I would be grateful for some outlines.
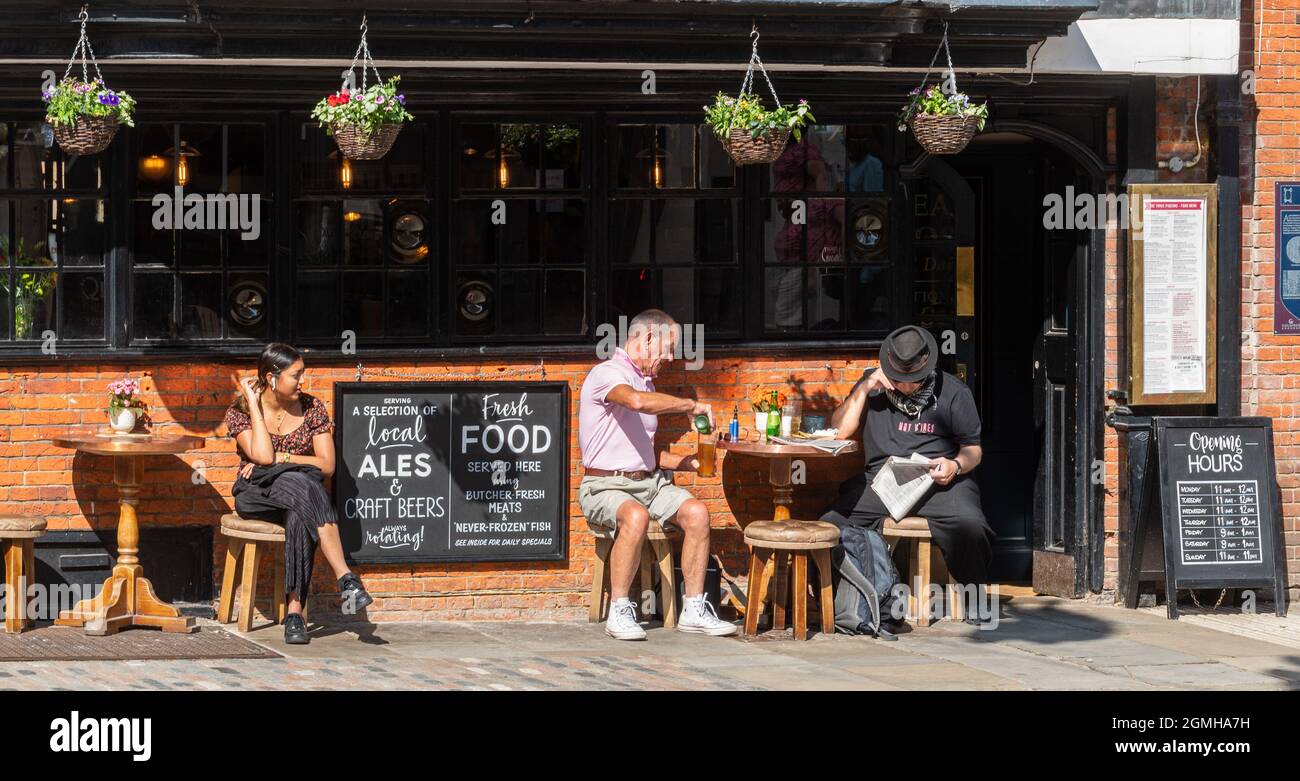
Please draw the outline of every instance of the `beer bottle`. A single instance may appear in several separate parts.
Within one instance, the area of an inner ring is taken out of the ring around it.
[[[769,438],[780,435],[780,429],[781,411],[779,406],[778,391],[772,390],[767,421],[766,433]]]

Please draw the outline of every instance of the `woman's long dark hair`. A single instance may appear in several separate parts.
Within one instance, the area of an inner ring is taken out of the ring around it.
[[[257,371],[257,378],[254,388],[260,394],[267,386],[265,378],[268,373],[278,375],[303,357],[301,353],[291,345],[279,342],[272,342],[267,345],[258,358]],[[250,413],[245,396],[241,391],[237,396],[235,402],[236,407],[246,414]]]

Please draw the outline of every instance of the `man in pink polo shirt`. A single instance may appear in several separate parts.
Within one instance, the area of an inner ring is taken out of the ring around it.
[[[646,639],[627,594],[639,564],[649,522],[678,525],[684,533],[681,564],[686,596],[677,626],[680,631],[720,636],[734,634],[738,627],[718,618],[703,592],[709,549],[710,521],[708,507],[673,482],[670,470],[699,468],[697,458],[656,451],[654,444],[658,415],[668,413],[707,414],[712,422],[710,405],[654,391],[653,377],[673,359],[680,329],[670,315],[654,309],[640,313],[630,321],[625,344],[611,357],[593,368],[582,383],[579,406],[579,438],[585,475],[579,486],[578,503],[590,525],[618,531],[609,556],[611,603],[605,632],[618,640]]]

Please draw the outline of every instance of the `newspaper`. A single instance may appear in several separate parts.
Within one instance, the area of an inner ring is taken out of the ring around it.
[[[915,452],[908,458],[894,456],[889,458],[872,481],[871,487],[880,498],[895,520],[900,520],[908,515],[933,484],[929,471],[932,460]]]
[[[853,444],[853,440],[848,440],[817,438],[768,437],[768,442],[784,445],[807,445],[831,454],[837,454],[844,448]]]

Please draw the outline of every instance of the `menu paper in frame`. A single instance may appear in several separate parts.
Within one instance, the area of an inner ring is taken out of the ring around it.
[[[1215,396],[1215,288],[1216,280],[1217,188],[1213,185],[1132,185],[1129,195],[1130,223],[1130,403],[1137,404],[1213,403]]]
[[[1275,223],[1274,250],[1275,260],[1274,293],[1274,333],[1280,335],[1300,335],[1300,182],[1289,181],[1275,183]]]

